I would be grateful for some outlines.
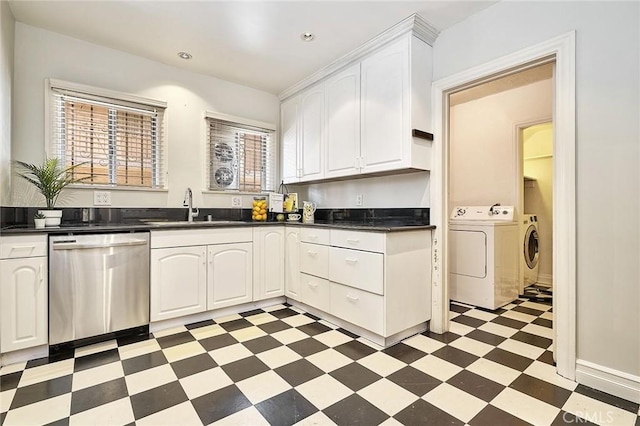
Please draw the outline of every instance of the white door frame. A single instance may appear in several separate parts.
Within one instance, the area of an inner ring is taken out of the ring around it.
[[[561,375],[575,381],[576,353],[576,258],[575,153],[575,31],[563,35],[434,82],[432,88],[433,133],[434,133],[430,196],[430,221],[434,226],[432,276],[433,306],[430,327],[436,334],[449,330],[448,251],[449,163],[448,94],[480,82],[546,62],[555,61],[553,171],[553,243],[554,297],[553,302],[556,357],[557,371]]]

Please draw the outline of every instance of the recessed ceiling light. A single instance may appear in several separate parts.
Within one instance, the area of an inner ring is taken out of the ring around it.
[[[178,52],[177,54],[181,59],[188,60],[192,58],[192,55],[186,52]]]
[[[309,32],[306,32],[300,35],[301,39],[306,42],[310,42],[314,40],[315,39],[315,35],[314,34]]]

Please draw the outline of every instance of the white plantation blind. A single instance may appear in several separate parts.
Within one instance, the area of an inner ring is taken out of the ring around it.
[[[59,158],[66,166],[85,163],[74,170],[74,178],[85,178],[82,183],[89,184],[131,187],[159,188],[163,186],[163,165],[162,121],[164,109],[159,107],[52,86],[50,91],[51,119],[51,154]]]
[[[207,117],[208,130],[207,135],[208,142],[207,151],[208,168],[207,185],[210,190],[231,190],[254,193],[274,190],[275,179],[274,130],[267,129],[231,122],[224,120]]]

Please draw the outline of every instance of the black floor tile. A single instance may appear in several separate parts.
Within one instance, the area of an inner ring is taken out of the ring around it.
[[[192,334],[187,331],[178,333],[166,336],[160,337],[156,339],[160,347],[164,349],[186,343],[191,342],[196,340]]]
[[[118,361],[120,360],[119,352],[117,348],[113,348],[108,350],[84,356],[75,359],[74,368],[74,372],[77,372]]]
[[[442,334],[438,334],[430,331],[427,331],[422,333],[422,335],[441,342],[441,343],[448,344],[452,342],[461,337],[461,336],[451,332],[446,332]]]
[[[506,366],[522,372],[533,362],[533,360],[505,350],[499,348],[495,348],[483,357],[495,362]]]
[[[438,357],[463,368],[465,368],[477,360],[479,357],[451,346],[445,346],[432,353],[432,355]]]
[[[525,374],[521,374],[508,386],[511,388],[561,409],[572,393],[571,391],[554,385],[550,383]]]
[[[540,336],[522,331],[516,333],[510,338],[512,339],[545,349],[549,348],[553,343],[552,339],[550,339]]]
[[[47,356],[42,358],[34,359],[35,360],[30,360],[26,363],[25,370],[28,369],[33,368],[44,365],[49,364],[49,360]]]
[[[312,338],[308,338],[286,345],[304,358],[318,352],[328,349],[329,347],[317,340]]]
[[[357,394],[354,394],[342,400],[323,410],[324,414],[339,426],[361,425],[372,426],[380,424],[389,418],[388,415]]]
[[[341,328],[337,328],[336,330],[344,334],[353,339],[356,339],[360,337],[360,336],[345,329]]]
[[[639,404],[608,394],[586,386],[579,384],[575,390],[575,392],[579,393],[586,396],[600,401],[605,403],[637,414],[639,408]]]
[[[487,402],[489,402],[505,389],[505,386],[492,381],[467,370],[463,370],[448,380],[447,383],[460,389]]]
[[[381,379],[381,376],[358,363],[354,362],[330,372],[329,375],[337,380],[344,385],[348,387],[355,392]]]
[[[0,425],[4,425],[5,423],[5,418],[7,413],[5,412],[0,412]]]
[[[476,307],[473,309],[476,309],[480,311],[491,313],[496,315],[500,315],[505,312],[507,311],[507,310],[503,308],[499,308],[495,309],[496,310],[480,307]]]
[[[227,364],[221,367],[231,380],[238,382],[245,379],[259,374],[269,370],[269,367],[257,357],[252,356],[250,357],[244,358]]]
[[[289,390],[257,404],[255,407],[260,413],[271,425],[286,426],[292,425],[306,418],[319,410],[294,389]]]
[[[0,376],[0,392],[12,389],[15,389],[18,385],[24,371],[18,371],[16,372]]]
[[[574,414],[561,410],[553,421],[550,426],[573,425],[597,425],[597,423],[593,423],[586,419],[579,417]]]
[[[321,319],[321,318],[310,313],[305,312],[304,315],[316,321],[320,321]]]
[[[427,355],[426,353],[413,347],[400,342],[390,347],[383,350],[382,352],[395,358],[408,364],[409,364]]]
[[[252,310],[240,313],[239,315],[245,318],[250,316],[257,315],[264,313],[265,313],[265,311],[261,309],[255,309],[253,310]]]
[[[220,335],[206,338],[197,341],[203,346],[203,348],[208,351],[211,351],[232,345],[238,343],[237,339],[230,335],[225,333]]]
[[[548,328],[552,328],[553,326],[553,321],[551,320],[546,319],[542,318],[537,318],[536,320],[532,321],[532,325],[533,324],[541,326]]]
[[[126,359],[122,361],[123,370],[126,375],[132,374],[162,365],[168,362],[163,352],[161,351],[156,351],[149,353],[140,355],[132,358]]]
[[[477,328],[486,323],[486,321],[476,318],[468,316],[463,315],[459,315],[452,319],[451,321],[466,325],[470,327]]]
[[[283,345],[281,342],[269,335],[256,338],[242,343],[248,349],[254,354],[257,354]]]
[[[148,340],[154,338],[148,334],[141,335],[137,334],[123,335],[125,336],[116,337],[117,346],[120,347],[139,342]]]
[[[527,323],[509,318],[501,316],[497,317],[490,321],[492,322],[501,325],[516,329],[520,329],[527,325]]]
[[[15,392],[14,397],[11,403],[10,409],[14,409],[47,399],[71,392],[72,386],[72,375],[65,376],[49,380],[18,388]]]
[[[461,421],[436,407],[422,399],[419,399],[392,417],[406,426],[436,425],[441,426],[447,425],[456,426],[461,426],[465,423]]]
[[[45,426],[68,426],[70,423],[70,419],[69,417],[65,417],[65,418],[46,424]]]
[[[355,340],[353,340],[337,346],[333,348],[344,355],[345,355],[354,360],[357,360],[364,357],[376,352],[376,350],[371,347],[360,342]]]
[[[270,311],[269,313],[274,316],[280,319],[286,318],[292,316],[299,315],[299,313],[289,308],[279,309],[281,310]]]
[[[544,313],[545,311],[529,308],[521,306],[517,306],[512,309],[513,311],[522,313],[538,317]]]
[[[127,386],[124,378],[120,378],[76,391],[72,393],[71,404],[71,415],[94,408],[99,406],[128,396]]]
[[[217,364],[209,354],[205,353],[177,361],[171,363],[171,366],[178,379],[180,379],[200,372],[217,367]]]
[[[464,336],[493,346],[496,346],[503,342],[506,338],[498,335],[481,330],[474,330]]]
[[[301,359],[277,368],[273,370],[293,387],[297,386],[322,375],[324,372],[306,359]]]
[[[297,327],[300,331],[302,331],[311,336],[313,336],[332,330],[331,328],[321,323],[317,322],[307,324]]]
[[[546,350],[537,360],[541,362],[542,362],[555,366],[556,364],[553,358],[553,352]]]
[[[185,393],[179,382],[175,381],[137,394],[130,397],[132,407],[135,419],[137,420],[170,407],[177,405],[188,400],[188,398]]]
[[[185,327],[189,330],[191,330],[208,326],[216,324],[214,323],[216,322],[211,319],[207,319],[209,320],[206,320],[194,323],[188,324]]]
[[[240,318],[242,319],[238,319],[218,324],[225,330],[225,331],[230,332],[238,330],[245,328],[254,326],[254,324],[244,318]]]
[[[450,311],[462,314],[472,309],[471,307],[464,306],[452,303],[450,305]]]
[[[442,381],[428,375],[410,366],[408,366],[391,374],[386,378],[389,380],[418,396],[421,397],[441,384],[442,384]]]
[[[203,424],[207,425],[244,409],[252,405],[251,403],[238,388],[234,383],[226,387],[205,395],[196,398],[191,401],[195,410],[200,418]]]
[[[531,424],[491,405],[488,405],[480,411],[474,418],[469,421],[469,425],[474,426],[496,426],[500,425],[517,426],[527,426]]]
[[[280,320],[276,320],[278,321],[273,321],[266,323],[258,325],[258,328],[262,329],[265,332],[271,334],[284,330],[291,328],[292,328],[290,325]]]

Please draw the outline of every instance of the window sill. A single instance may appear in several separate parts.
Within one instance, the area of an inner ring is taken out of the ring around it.
[[[168,188],[158,188],[136,187],[119,186],[101,185],[79,184],[73,184],[68,186],[69,189],[89,190],[100,191],[133,191],[156,192],[169,192]]]
[[[201,192],[204,194],[228,195],[237,196],[263,196],[268,193],[275,191],[255,192],[247,192],[227,190],[202,190]]]

